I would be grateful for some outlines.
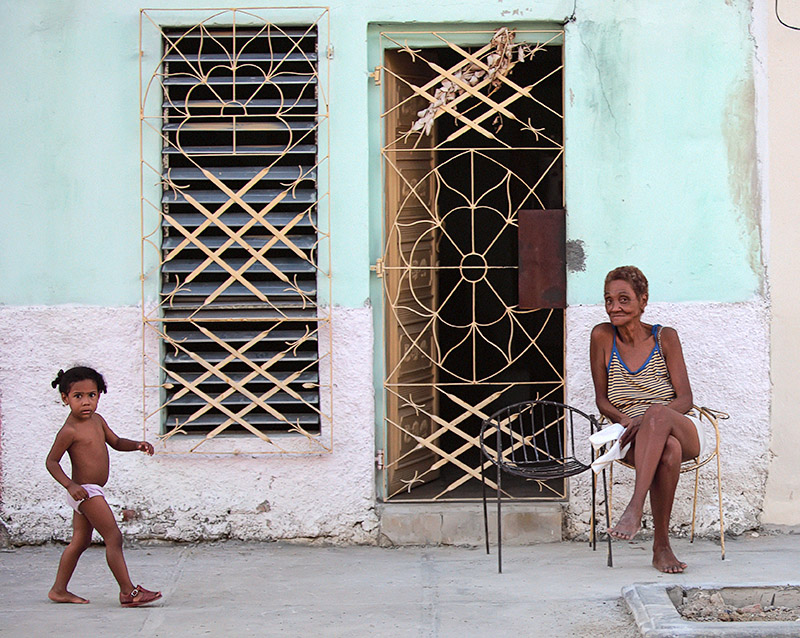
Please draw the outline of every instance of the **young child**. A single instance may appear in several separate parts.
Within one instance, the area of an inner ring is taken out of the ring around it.
[[[105,541],[107,562],[120,587],[119,601],[123,607],[136,607],[150,603],[161,598],[161,592],[153,592],[132,584],[123,555],[122,536],[102,489],[109,477],[109,458],[107,445],[118,451],[141,451],[153,456],[153,446],[145,441],[135,441],[118,437],[96,411],[100,393],[105,393],[107,388],[103,377],[92,368],[74,367],[65,372],[61,369],[51,385],[59,390],[62,400],[70,409],[70,413],[56,437],[46,461],[47,470],[68,492],[66,500],[73,509],[73,537],[61,556],[55,582],[48,595],[53,602],[86,604],[90,601],[68,591],[67,586],[81,555],[90,544],[93,529],[97,529]],[[69,455],[72,467],[72,479],[68,477],[59,464],[64,452]]]

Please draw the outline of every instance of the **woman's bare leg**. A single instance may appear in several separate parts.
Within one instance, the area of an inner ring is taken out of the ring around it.
[[[670,436],[667,441],[650,490],[650,500],[654,526],[653,559],[653,566],[665,573],[681,573],[687,566],[675,556],[671,548],[669,540],[669,522],[676,488],[680,473],[680,466],[682,459],[682,451],[679,443],[675,437]]]
[[[68,591],[67,587],[76,567],[78,561],[83,552],[88,548],[91,542],[92,526],[85,517],[74,511],[73,516],[73,535],[70,542],[62,554],[59,564],[54,584],[48,594],[49,599],[55,602],[84,604],[90,601]]]
[[[685,459],[694,458],[699,452],[699,442],[694,424],[685,416],[663,405],[652,405],[645,414],[635,438],[634,453],[634,463],[636,470],[634,492],[631,500],[616,525],[608,531],[611,536],[624,540],[632,539],[639,530],[646,496],[652,484],[669,436],[674,437],[680,445],[682,451],[681,458]]]

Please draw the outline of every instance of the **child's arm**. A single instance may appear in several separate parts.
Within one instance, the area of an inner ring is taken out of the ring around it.
[[[147,441],[136,441],[119,437],[110,428],[104,419],[100,417],[104,431],[107,444],[114,449],[118,451],[142,451],[152,456],[154,453],[154,447]]]
[[[73,499],[80,501],[88,498],[88,494],[84,488],[67,476],[60,465],[60,461],[64,454],[73,442],[73,432],[72,428],[63,427],[58,433],[49,453],[46,460],[46,468],[56,481],[62,485],[68,492]]]

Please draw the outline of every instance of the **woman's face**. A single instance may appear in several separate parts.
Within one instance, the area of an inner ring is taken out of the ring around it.
[[[611,323],[616,327],[622,326],[634,321],[639,321],[647,303],[647,294],[643,295],[641,298],[637,297],[632,287],[626,280],[611,280],[604,291],[605,308]]]

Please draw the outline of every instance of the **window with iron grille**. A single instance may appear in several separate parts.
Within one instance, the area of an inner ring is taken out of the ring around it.
[[[321,340],[330,333],[327,309],[321,305],[320,286],[327,284],[326,232],[320,226],[320,125],[326,114],[321,112],[318,25],[281,26],[250,20],[250,24],[215,27],[201,24],[190,27],[162,29],[163,52],[159,75],[163,94],[161,108],[160,294],[158,311],[144,321],[157,332],[161,345],[160,413],[164,439],[176,434],[203,435],[196,447],[219,435],[255,435],[265,447],[258,451],[297,451],[285,448],[286,434],[298,435],[325,448],[320,438],[327,418],[321,400],[320,366],[329,363],[329,348]]]

